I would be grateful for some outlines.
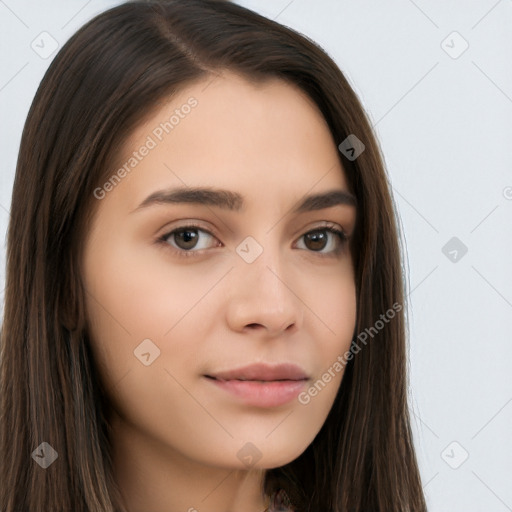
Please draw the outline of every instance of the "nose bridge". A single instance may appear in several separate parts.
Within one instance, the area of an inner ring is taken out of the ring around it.
[[[275,294],[282,295],[286,287],[284,282],[286,277],[283,255],[278,244],[272,241],[272,236],[266,236],[261,243],[249,235],[237,248],[237,252],[243,261],[240,264],[240,273],[243,277],[244,273],[247,277],[242,279],[252,286],[267,289]]]
[[[240,259],[237,263],[236,282],[231,292],[230,320],[235,323],[241,328],[249,324],[261,324],[269,330],[274,331],[285,329],[291,324],[299,324],[302,320],[301,302],[293,292],[293,283],[289,283],[290,273],[286,271],[284,256],[277,242],[271,242],[272,236],[266,236],[262,244],[252,237],[248,237],[238,246],[236,250]]]

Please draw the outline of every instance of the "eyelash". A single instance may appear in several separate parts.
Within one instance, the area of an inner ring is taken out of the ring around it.
[[[195,250],[189,250],[177,249],[171,246],[167,241],[174,233],[185,230],[190,228],[194,228],[204,232],[213,237],[217,238],[214,234],[195,223],[193,223],[180,226],[175,228],[171,231],[164,234],[155,241],[165,249],[170,249],[173,253],[179,257],[198,257],[209,249]],[[342,230],[341,230],[332,224],[325,224],[317,227],[304,233],[300,238],[304,237],[307,234],[318,231],[327,231],[338,236],[339,237],[340,245],[337,249],[328,253],[322,253],[315,251],[308,251],[320,257],[328,257],[339,256],[342,252],[350,237]]]

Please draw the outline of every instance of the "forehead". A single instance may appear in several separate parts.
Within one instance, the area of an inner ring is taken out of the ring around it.
[[[130,209],[134,208],[150,193],[157,189],[179,186],[209,186],[239,191],[250,202],[274,201],[285,195],[297,197],[306,193],[336,188],[348,190],[336,144],[325,120],[313,101],[300,89],[282,80],[272,78],[258,84],[234,73],[225,72],[220,75],[191,84],[156,107],[127,139],[118,155],[117,166],[130,169],[117,193],[123,194]],[[150,147],[140,156],[142,147]]]

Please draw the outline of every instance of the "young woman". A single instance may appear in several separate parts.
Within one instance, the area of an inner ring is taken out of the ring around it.
[[[219,0],[129,2],[102,13],[79,30],[56,56],[40,85],[26,121],[14,184],[8,239],[5,312],[1,336],[0,511],[133,512],[396,511],[426,511],[408,416],[405,305],[397,221],[379,148],[360,103],[338,67],[323,50],[302,35],[239,6]]]

